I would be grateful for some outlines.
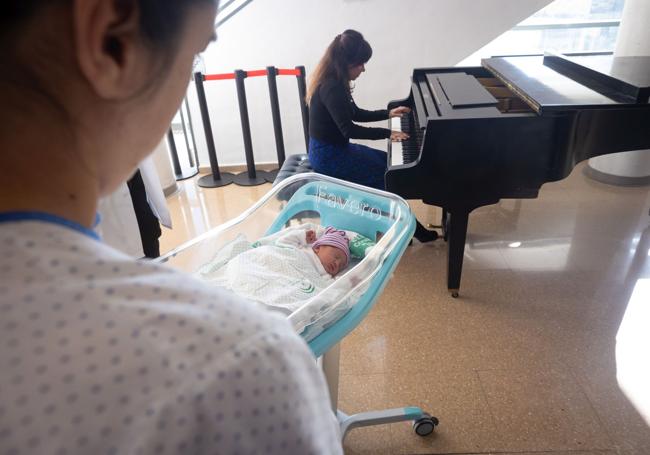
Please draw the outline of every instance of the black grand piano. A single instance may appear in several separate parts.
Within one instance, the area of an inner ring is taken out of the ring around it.
[[[424,203],[443,207],[442,227],[448,244],[448,288],[453,297],[458,297],[469,214],[476,208],[496,203],[503,198],[536,198],[542,184],[566,178],[577,163],[591,157],[631,150],[650,149],[650,57],[614,57],[607,55],[573,56],[548,54],[543,56],[495,57],[483,60],[481,67],[461,67],[414,69],[409,98],[389,102],[388,109],[401,105],[409,106],[412,113],[401,118],[401,129],[410,134],[409,140],[397,146],[388,141],[388,167],[385,177],[386,189],[408,199],[422,199]]]

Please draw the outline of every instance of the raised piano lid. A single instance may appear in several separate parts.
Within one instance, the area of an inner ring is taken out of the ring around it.
[[[571,62],[563,66],[564,72],[569,73],[565,68],[571,68],[572,78],[544,64],[544,56],[534,56],[496,57],[482,60],[482,65],[510,88],[540,114],[551,113],[577,109],[600,109],[630,107],[648,108],[648,104],[639,102],[633,97],[620,92],[612,93],[613,81],[637,87],[642,95],[648,88],[648,74],[650,74],[650,58],[645,62],[639,62],[625,71],[619,70],[622,61],[612,61],[608,67],[607,59],[614,60],[611,56],[599,56],[589,56],[571,57]],[[592,88],[584,84],[588,80],[593,80],[595,73],[606,75],[611,79],[606,91],[602,86],[591,82]],[[596,88],[610,95],[610,97],[594,89]],[[644,74],[642,66],[646,65]]]
[[[629,57],[595,56],[569,56],[548,52],[544,56],[544,64],[558,72],[579,82],[611,98],[621,102],[642,103],[648,103],[650,92],[650,56]]]

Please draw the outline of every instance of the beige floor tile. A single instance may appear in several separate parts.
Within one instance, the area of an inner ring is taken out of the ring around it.
[[[271,184],[265,184],[255,187],[243,187],[232,184],[218,189],[200,188],[197,183],[197,177],[178,182],[179,190],[166,198],[172,219],[173,229],[164,228],[160,241],[161,254],[167,252],[187,241],[237,216],[252,205],[271,189]]]
[[[524,272],[528,271],[549,272],[588,271],[605,271],[609,269],[611,261],[617,253],[627,246],[627,242],[616,239],[600,238],[585,239],[581,242],[575,242],[572,237],[541,238],[530,241],[516,241],[522,244],[517,248],[510,248],[503,244],[498,247],[505,261],[511,269]]]
[[[392,407],[407,406],[418,406],[440,420],[440,424],[431,436],[420,437],[415,434],[409,421],[392,424],[391,429],[394,446],[398,449],[398,453],[471,453],[495,451],[504,446],[482,394],[477,374],[472,371],[456,371],[409,374],[389,374],[387,382],[388,405]]]
[[[554,363],[553,351],[546,349],[544,337],[545,333],[535,319],[510,319],[506,313],[508,301],[515,298],[510,295],[511,289],[497,286],[492,293],[485,291],[500,280],[518,280],[511,272],[494,272],[482,271],[471,274],[469,289],[475,284],[485,292],[481,297],[464,297],[453,299],[445,294],[431,294],[425,289],[414,287],[403,289],[397,284],[386,289],[381,301],[382,313],[374,318],[365,332],[366,339],[380,339],[385,351],[385,370],[393,372],[435,372],[438,368],[466,370],[470,369],[517,368],[523,364],[533,364],[546,365]],[[356,347],[350,342],[343,351],[343,355]],[[391,298],[393,293],[399,293],[399,298]],[[362,344],[355,349],[364,349]]]
[[[396,283],[403,288],[405,286],[412,286],[416,281],[419,287],[424,287],[439,294],[441,292],[446,291],[446,245],[440,240],[434,242],[425,244],[421,244],[415,240],[412,246],[407,248],[402,257],[395,271],[395,274],[390,284]],[[399,279],[400,275],[405,278]]]
[[[588,272],[558,272],[529,272],[516,274],[516,279],[507,286],[513,298],[500,302],[499,309],[503,324],[508,326],[514,335],[528,338],[528,343],[531,348],[538,346],[548,351],[559,360],[566,361],[571,359],[572,348],[588,347],[594,340],[604,337],[613,337],[612,328],[618,327],[622,316],[621,312],[615,310],[609,302],[596,298],[601,282]]]
[[[387,334],[383,333],[377,329],[377,325],[381,320],[372,313],[350,334],[341,342],[340,371],[345,374],[372,374],[383,373],[385,369],[386,342]]]
[[[540,370],[530,368],[525,370],[513,371],[479,371],[478,375],[491,412],[504,442],[504,449],[512,451],[522,451],[543,450],[550,451],[573,450],[601,450],[614,449],[613,444],[598,416],[594,411],[582,388],[570,372],[555,370]]]
[[[349,415],[361,412],[381,410],[386,408],[386,383],[384,374],[366,375],[346,375],[340,376],[339,393],[339,408]],[[393,454],[392,440],[388,425],[355,428],[349,432],[344,442],[345,453],[349,455],[374,454]]]
[[[648,455],[649,452],[650,454],[650,450],[646,448],[642,449],[629,449],[619,450],[616,455]]]
[[[630,454],[650,454],[650,428],[620,389],[615,376],[616,367],[613,352],[603,352],[603,358],[598,365],[584,363],[573,366],[578,381],[582,386],[595,411],[610,437],[620,451],[628,452]]]
[[[486,236],[472,233],[469,233],[467,237],[463,265],[463,270],[471,271],[476,270],[510,270],[511,266],[508,262],[501,246],[501,242],[495,242],[490,238]],[[446,257],[445,257],[443,267],[446,272]],[[446,273],[443,281],[446,283]]]
[[[624,455],[610,450],[595,450],[585,451],[579,450],[581,451],[551,451],[553,452],[546,451],[542,452],[538,451],[534,452],[512,452],[506,453],[500,452],[493,455]]]

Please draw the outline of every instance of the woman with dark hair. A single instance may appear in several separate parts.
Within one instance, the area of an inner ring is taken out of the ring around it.
[[[400,106],[389,111],[384,109],[372,111],[364,110],[355,105],[351,92],[351,83],[356,80],[365,69],[365,65],[372,56],[372,48],[360,32],[353,30],[346,30],[341,34],[336,36],[326,50],[311,77],[307,93],[310,117],[309,128],[310,139],[309,146],[309,156],[311,164],[315,171],[327,175],[378,189],[385,190],[384,174],[387,168],[387,152],[350,142],[350,139],[390,139],[394,141],[401,141],[409,138],[406,133],[379,127],[363,127],[353,122],[372,122],[400,116],[411,111],[408,107]],[[416,228],[415,237],[422,242],[432,241],[438,238],[436,231],[429,231],[418,222]]]
[[[3,65],[0,74],[0,294],[0,366],[0,453],[104,454],[207,453],[341,453],[338,428],[331,409],[325,381],[308,348],[285,319],[167,267],[137,261],[101,243],[93,229],[97,200],[127,180],[164,134],[185,93],[194,56],[213,39],[216,2],[205,0],[15,0],[3,4],[0,26]]]

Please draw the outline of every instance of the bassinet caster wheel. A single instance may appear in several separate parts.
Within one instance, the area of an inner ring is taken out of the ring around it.
[[[424,413],[422,417],[418,419],[413,422],[413,428],[416,434],[423,437],[428,435],[432,433],[437,425],[439,424],[439,420],[435,417],[433,417],[426,413]]]

